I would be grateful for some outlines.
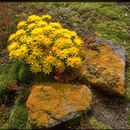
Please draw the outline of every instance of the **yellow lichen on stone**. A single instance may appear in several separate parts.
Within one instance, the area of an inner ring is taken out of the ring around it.
[[[91,49],[86,49],[86,61],[87,61],[85,65],[81,68],[80,73],[81,74],[85,77],[86,81],[87,81],[93,85],[91,86],[95,86],[100,87],[113,93],[117,93],[122,95],[125,93],[124,82],[124,78],[123,76],[125,68],[125,64],[119,56],[115,54],[115,53],[110,46],[104,43],[105,44],[100,45],[97,50]]]
[[[31,93],[26,103],[26,105],[29,110],[29,119],[28,117],[29,122],[40,127],[48,127],[57,123],[58,121],[63,119],[72,113],[77,113],[80,111],[86,110],[90,105],[91,101],[91,91],[84,85],[73,85],[69,84],[51,83],[47,83],[45,84],[34,85],[32,88],[32,89]]]

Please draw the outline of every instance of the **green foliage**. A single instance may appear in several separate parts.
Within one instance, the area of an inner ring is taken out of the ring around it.
[[[29,86],[26,86],[24,87],[20,90],[19,95],[16,99],[15,101],[15,105],[19,106],[24,105],[25,105],[25,103],[27,99],[30,92],[30,88],[27,87]]]
[[[6,75],[0,75],[0,96],[1,96],[9,92],[9,90],[6,84],[5,83],[5,79],[3,78],[6,78]]]
[[[89,122],[92,127],[92,128],[97,129],[112,129],[112,127],[103,123],[98,121],[96,118],[92,117],[89,121]]]
[[[9,111],[11,110],[7,107],[3,105],[1,106],[0,107],[0,130],[2,126],[3,128],[3,124],[5,124],[9,116]]]
[[[8,122],[6,123],[1,127],[0,128],[1,129],[9,129],[9,125]]]
[[[32,129],[32,128],[31,124],[27,122],[25,128],[26,129]]]
[[[125,98],[129,103],[130,101],[130,87],[127,87],[126,89]]]
[[[111,40],[118,43],[122,43],[123,41],[123,44],[126,40],[125,39],[129,40],[130,39],[129,34],[126,29],[125,29],[122,27],[123,23],[119,22],[121,23],[117,23],[117,21],[111,21],[111,23],[108,21],[106,21],[102,23],[98,23],[96,26],[96,30],[95,32],[97,36],[104,37],[106,39]],[[115,28],[116,26],[116,30]],[[124,42],[123,40],[124,38]]]
[[[19,93],[19,96],[16,98],[15,103],[10,115],[8,123],[9,124],[8,126],[9,128],[18,129],[23,129],[28,128],[26,129],[31,129],[31,125],[27,122],[28,117],[28,113],[26,108],[25,105],[27,99],[30,91],[30,89],[26,87],[25,87],[21,89]]]
[[[32,73],[31,72],[28,66],[23,62],[19,60],[17,61],[13,64],[12,63],[11,73],[12,71],[12,76],[17,82],[30,83],[32,81],[34,74]]]
[[[27,66],[24,62],[20,61],[16,61],[16,62],[12,64],[11,71],[12,76],[17,82],[21,82],[27,84],[29,84],[35,82],[44,82],[50,80],[48,81],[52,80],[52,75],[45,76],[45,74],[41,72],[40,72],[36,74],[31,72],[29,68],[29,66]]]
[[[11,112],[9,120],[9,124],[10,128],[16,129],[20,129],[24,127],[26,124],[28,115],[25,107],[23,106],[16,106],[18,105],[14,106],[13,110]]]
[[[12,78],[10,68],[4,67],[6,68],[0,68],[1,73],[0,74],[0,96],[1,96],[9,92],[10,90],[7,85],[6,83],[7,81],[11,81],[15,82],[16,81]]]
[[[11,74],[13,78],[14,79],[18,82],[22,82],[23,83],[28,84],[36,82],[40,83],[38,82],[52,81],[53,79],[53,75],[51,74],[52,75],[47,75],[47,76],[42,72],[40,72],[36,74],[31,72],[28,65],[23,62],[19,60],[12,64],[11,70]]]

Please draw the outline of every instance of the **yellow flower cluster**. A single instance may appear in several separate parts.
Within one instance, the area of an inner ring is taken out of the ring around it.
[[[32,71],[36,73],[37,72],[45,72],[43,73],[48,74],[50,73],[55,69],[61,72],[62,72],[68,67],[76,68],[80,66],[84,55],[82,48],[83,44],[83,41],[78,37],[76,32],[68,30],[63,28],[60,23],[54,22],[50,22],[51,16],[47,15],[38,16],[36,15],[32,15],[28,17],[26,21],[22,21],[18,23],[17,28],[18,29],[15,34],[10,35],[9,40],[8,40],[10,43],[8,47],[9,54],[10,58],[18,58],[23,59],[26,63],[30,65],[31,72]]]

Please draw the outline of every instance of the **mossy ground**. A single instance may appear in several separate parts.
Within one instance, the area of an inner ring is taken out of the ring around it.
[[[1,18],[0,25],[0,33],[1,31],[0,40],[0,95],[6,95],[8,92],[8,87],[4,84],[6,80],[11,80],[15,81],[16,80],[22,82],[26,82],[27,79],[25,75],[26,69],[22,66],[17,76],[12,78],[12,73],[10,76],[10,69],[13,63],[9,61],[7,57],[3,58],[7,55],[3,50],[8,44],[7,40],[10,34],[14,32],[16,28],[16,25],[18,21],[23,19],[32,14],[48,14],[53,16],[55,22],[57,21],[63,24],[63,26],[69,29],[74,30],[84,39],[88,33],[93,32],[95,36],[101,37],[110,40],[114,41],[116,43],[124,46],[128,52],[126,68],[126,81],[125,83],[127,88],[126,93],[126,98],[129,103],[130,95],[129,89],[130,85],[130,45],[129,47],[130,39],[130,11],[128,6],[119,5],[113,2],[106,3],[85,3],[77,2],[79,3],[74,2],[70,3],[60,2],[52,2],[48,3],[48,2],[44,3],[38,2],[37,3],[33,2],[27,3],[29,2],[23,3],[25,2],[19,3],[6,3],[2,2],[0,8],[0,20]],[[24,100],[24,92],[21,96],[19,95],[16,101],[12,107],[7,107],[3,113],[0,113],[2,117],[0,121],[1,122],[0,127],[3,128],[23,128],[27,127],[30,128],[29,124],[25,122],[27,118],[27,115],[24,103],[26,101],[26,97]],[[130,124],[130,115],[128,112],[128,123]],[[10,118],[9,113],[10,109],[11,111]],[[121,108],[117,111],[120,112]],[[38,80],[42,82],[42,79]],[[8,116],[9,117],[8,122],[7,120]],[[91,123],[94,121],[92,119]],[[16,115],[13,113],[17,113]],[[98,96],[93,95],[96,97]],[[19,102],[21,105],[20,107]],[[25,115],[22,117],[20,116]],[[107,106],[110,107],[110,105]],[[2,101],[1,97],[0,98]]]
[[[112,127],[101,122],[96,119],[97,118],[92,117],[89,121],[89,122],[92,127],[92,128],[97,129],[112,129]]]
[[[0,128],[5,129],[26,129],[31,128],[30,124],[27,121],[28,117],[28,113],[26,108],[25,103],[27,99],[28,95],[30,91],[30,89],[28,88],[22,88],[19,92],[18,96],[16,96],[16,99],[14,104],[10,109],[10,113],[9,117]]]

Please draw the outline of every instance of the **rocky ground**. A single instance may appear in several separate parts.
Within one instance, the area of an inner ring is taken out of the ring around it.
[[[117,129],[127,129],[129,128],[127,120],[127,102],[123,101],[125,100],[119,97],[114,97],[106,96],[102,94],[98,94],[95,99],[93,107],[94,115],[99,121],[101,121],[106,124],[110,125],[112,128]]]

